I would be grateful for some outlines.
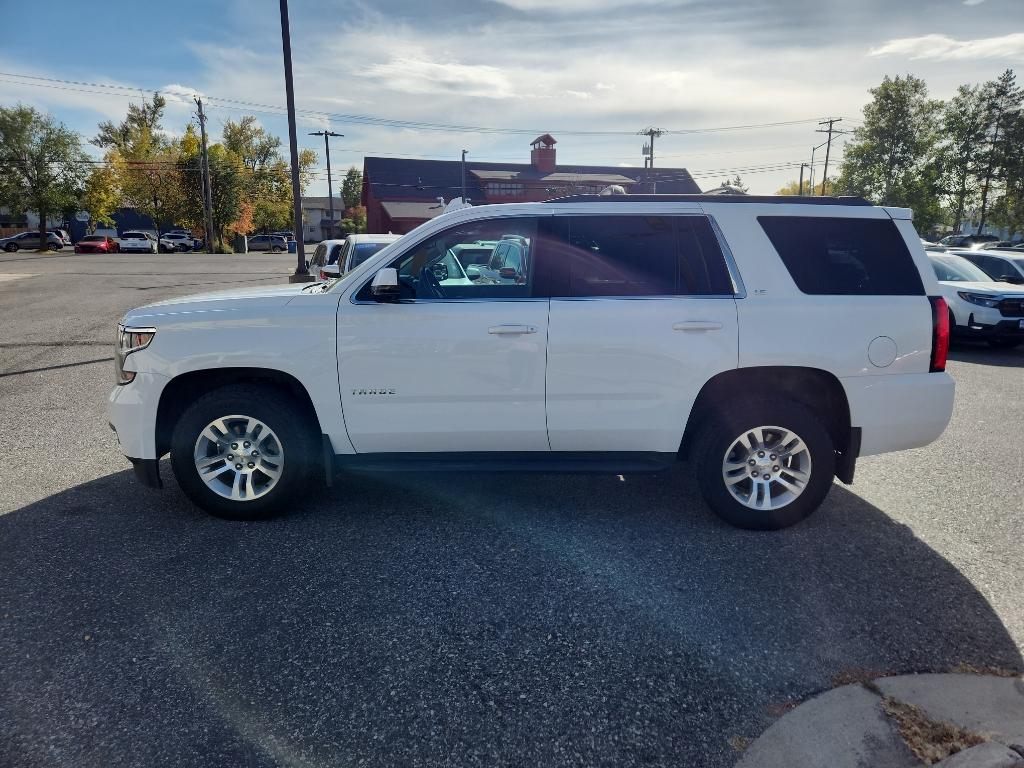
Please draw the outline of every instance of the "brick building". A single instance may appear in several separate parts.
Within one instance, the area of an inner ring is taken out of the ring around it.
[[[620,185],[629,193],[662,193],[681,194],[700,193],[699,188],[686,169],[559,165],[556,160],[555,139],[546,133],[531,142],[530,162],[521,164],[505,163],[465,162],[465,193],[472,204],[480,204],[540,201],[570,194],[595,194],[610,185]],[[371,233],[405,233],[441,213],[444,203],[462,195],[463,164],[459,160],[447,161],[368,157],[364,159],[362,200],[367,210],[367,231]]]

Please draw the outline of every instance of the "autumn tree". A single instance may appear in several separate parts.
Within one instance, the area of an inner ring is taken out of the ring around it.
[[[238,155],[218,143],[208,147],[213,220],[213,236],[218,250],[224,250],[224,237],[229,225],[241,226],[240,217],[243,212],[245,189],[245,167]],[[192,220],[202,220],[202,205],[203,193],[201,169],[201,157],[198,153],[182,157],[177,164],[185,195],[187,216]],[[215,244],[207,244],[208,249]]]
[[[84,187],[80,201],[80,207],[91,215],[91,221],[110,227],[114,225],[112,215],[121,203],[121,194],[118,175],[111,163],[107,162],[91,169],[85,180]]]
[[[847,194],[859,195],[881,205],[909,207],[915,211],[915,223],[923,232],[941,219],[940,183],[935,162],[938,138],[936,130],[941,102],[928,98],[928,89],[924,81],[911,75],[892,77],[886,76],[879,86],[870,90],[873,99],[863,109],[863,125],[853,131],[853,141],[847,144],[837,187]]]
[[[0,179],[0,203],[17,212],[33,211],[39,215],[40,251],[47,247],[47,219],[49,215],[77,207],[81,186],[85,179],[89,160],[83,151],[78,134],[58,123],[50,115],[44,115],[31,107],[20,106],[12,108],[0,107],[0,165],[3,169]]]
[[[823,196],[829,194],[833,194],[834,182],[829,180],[827,183],[822,183],[816,184],[813,190],[810,189],[808,181],[804,183],[804,190],[803,194]],[[788,195],[797,196],[801,194],[800,185],[799,180],[793,180],[785,185],[776,192],[775,195]]]

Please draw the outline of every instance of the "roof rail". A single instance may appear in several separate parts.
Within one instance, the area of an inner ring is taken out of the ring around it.
[[[640,202],[644,203],[661,202],[735,203],[823,205],[842,206],[872,206],[870,202],[858,196],[793,196],[779,195],[765,196],[743,195],[667,194],[628,194],[626,195],[577,195],[548,199],[544,203],[587,203],[594,202],[609,203]]]

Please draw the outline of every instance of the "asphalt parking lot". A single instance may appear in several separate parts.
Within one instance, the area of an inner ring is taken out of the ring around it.
[[[1023,350],[996,352],[980,346],[955,347],[949,367],[959,386],[953,423],[939,443],[924,449],[862,460],[853,487],[837,485],[821,510],[794,529],[765,535],[728,528],[702,507],[685,466],[660,476],[346,476],[286,517],[254,525],[207,518],[187,503],[166,466],[162,493],[136,485],[107,425],[105,403],[113,382],[112,346],[115,324],[126,309],[173,295],[285,281],[293,257],[282,255],[45,255],[0,253],[0,765],[491,766],[733,766],[745,741],[759,736],[788,705],[850,676],[991,666],[1021,669],[1024,644],[1024,463],[1020,449],[1024,425]]]

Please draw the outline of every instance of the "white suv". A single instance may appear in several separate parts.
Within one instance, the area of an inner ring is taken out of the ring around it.
[[[709,507],[734,525],[768,530],[794,524],[821,504],[836,477],[850,483],[857,457],[923,446],[940,436],[952,413],[954,384],[945,371],[949,313],[907,210],[872,207],[857,198],[662,196],[582,197],[535,203],[471,207],[437,218],[383,249],[341,279],[324,283],[234,290],[160,302],[128,312],[121,322],[110,418],[121,445],[143,483],[159,487],[158,459],[169,452],[178,483],[198,505],[218,516],[248,520],[280,512],[320,474],[331,484],[336,471],[463,469],[632,472],[664,469],[681,458],[689,462]],[[467,280],[442,266],[460,245],[514,240],[523,246],[522,271],[498,281]]]

